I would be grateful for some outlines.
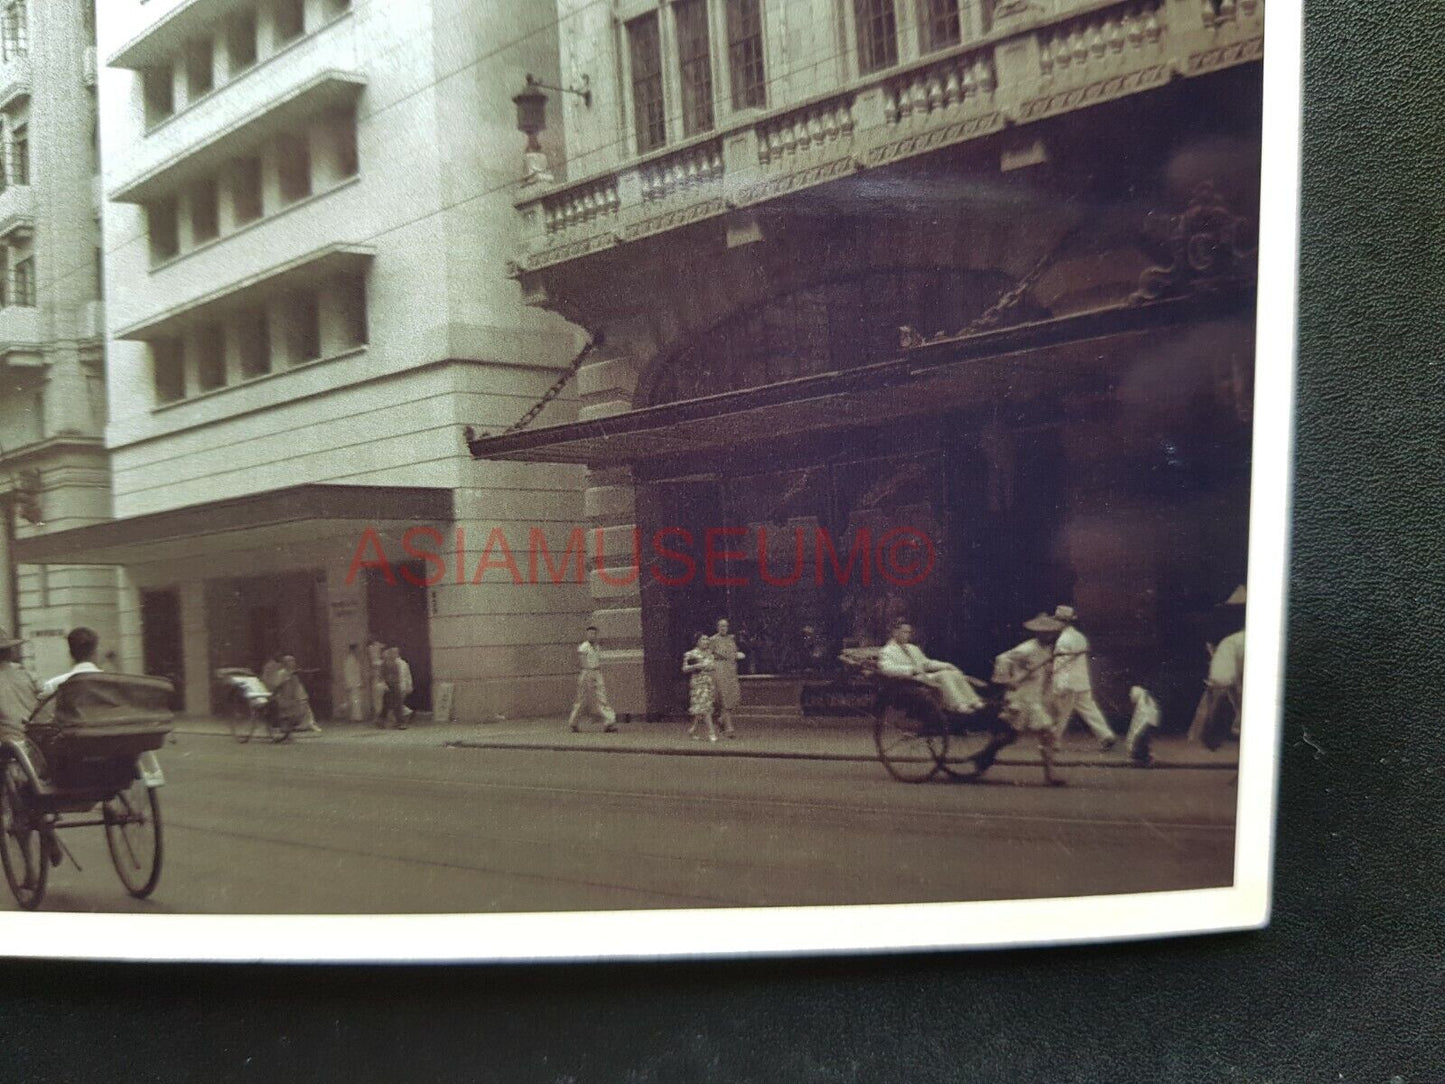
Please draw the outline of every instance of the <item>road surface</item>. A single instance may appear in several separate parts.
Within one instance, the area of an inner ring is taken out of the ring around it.
[[[63,834],[84,871],[67,864],[53,872],[44,910],[173,913],[373,913],[521,911],[872,903],[1062,896],[1221,886],[1231,882],[1236,791],[1228,771],[1074,769],[1067,788],[1041,788],[1037,769],[997,767],[983,784],[899,784],[874,763],[427,747],[320,740],[239,746],[219,736],[180,735],[162,751],[165,867],[159,888],[149,902],[128,898],[111,868],[100,828]]]

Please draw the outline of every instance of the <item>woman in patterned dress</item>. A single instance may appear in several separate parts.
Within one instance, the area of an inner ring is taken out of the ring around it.
[[[732,719],[732,711],[739,706],[741,692],[738,677],[738,661],[746,657],[738,648],[736,638],[731,635],[728,618],[721,618],[717,621],[716,632],[710,639],[710,646],[715,665],[714,680],[718,723],[724,736],[728,738],[736,738],[736,733]]]
[[[717,742],[718,736],[713,720],[716,695],[714,676],[715,663],[707,634],[703,633],[698,636],[695,647],[684,655],[683,672],[690,675],[689,692],[689,711],[692,721],[688,734],[695,740],[701,740],[700,726],[705,723],[709,742]]]

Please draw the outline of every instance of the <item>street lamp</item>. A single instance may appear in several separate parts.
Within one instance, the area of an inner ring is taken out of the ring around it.
[[[583,75],[581,88],[556,86],[543,83],[528,72],[525,88],[512,99],[517,111],[517,127],[528,139],[524,157],[526,172],[524,183],[553,180],[548,163],[538,137],[546,126],[547,90],[573,94],[582,98],[585,107],[590,108],[592,101],[589,76]]]

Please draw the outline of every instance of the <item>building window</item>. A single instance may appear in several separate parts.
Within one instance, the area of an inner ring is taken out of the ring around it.
[[[684,137],[710,130],[714,125],[713,84],[707,4],[706,0],[675,0],[673,6],[681,81],[683,130]]]
[[[194,100],[211,91],[215,86],[214,71],[214,52],[211,38],[189,40],[185,47],[185,64],[188,100]]]
[[[153,263],[163,261],[179,254],[179,220],[177,202],[174,196],[153,202],[147,206],[148,229],[151,259]]]
[[[644,153],[665,145],[666,137],[661,56],[657,13],[653,12],[627,23],[631,79],[638,152]]]
[[[894,66],[898,60],[897,32],[894,0],[854,0],[854,12],[856,23],[858,55],[859,74],[869,74]]]
[[[283,203],[291,203],[310,196],[312,192],[310,151],[307,137],[293,133],[285,133],[278,138],[279,178],[280,197]]]
[[[225,36],[229,74],[233,77],[255,64],[258,57],[257,17],[254,11],[246,10],[229,16],[226,26]]]
[[[182,400],[185,396],[184,354],[181,341],[174,339],[152,341],[151,347],[155,396],[158,403],[168,403]]]
[[[763,31],[760,0],[727,0],[727,21],[732,108],[736,110],[765,107],[767,102]]]
[[[101,167],[100,142],[100,129],[98,111],[97,91],[92,86],[89,90],[88,102],[90,125],[90,171],[93,176],[99,175]]]
[[[7,307],[11,304],[10,251],[8,246],[0,242],[0,307]]]
[[[103,249],[96,245],[93,249],[93,266],[95,278],[94,284],[95,288],[95,297],[99,300],[103,300],[105,296]]]
[[[262,163],[259,155],[233,159],[230,170],[230,182],[234,222],[239,226],[261,218],[264,210],[263,201]]]
[[[223,327],[219,324],[210,324],[202,327],[196,332],[195,341],[197,364],[197,387],[202,392],[216,390],[226,385],[225,337]]]
[[[0,53],[3,53],[3,60],[8,61],[25,56],[28,50],[28,30],[24,0],[16,0],[6,4],[0,16]]]
[[[348,348],[361,346],[367,344],[369,340],[367,296],[365,279],[359,276],[342,279],[339,284],[339,296],[341,319],[345,344]]]
[[[295,365],[318,359],[321,355],[320,317],[318,299],[313,291],[291,295],[284,303],[285,315],[285,332],[288,364]]]
[[[961,40],[961,25],[959,7],[959,0],[923,0],[923,27],[925,51],[934,51],[958,44]]]
[[[143,89],[145,108],[145,117],[147,126],[152,127],[175,113],[174,84],[172,70],[169,66],[146,68],[143,74]]]
[[[324,8],[325,16],[329,19],[337,17],[350,10],[352,6],[351,0],[325,0],[323,7]]]
[[[359,172],[356,111],[353,105],[328,111],[323,121],[331,156],[330,166],[333,180],[338,181],[354,176]]]
[[[16,261],[14,266],[11,304],[23,307],[34,307],[36,303],[35,268],[33,255]]]
[[[269,320],[264,310],[257,309],[243,312],[237,320],[237,341],[242,377],[252,378],[270,373],[272,368],[270,330]]]
[[[23,123],[12,126],[10,182],[19,185],[30,185],[30,163],[28,133],[28,125]]]
[[[278,47],[301,37],[305,33],[304,0],[276,0],[273,8],[274,28],[274,41]]]
[[[205,178],[192,185],[190,192],[192,238],[193,244],[200,244],[213,240],[219,236],[220,231],[218,186],[215,178]]]

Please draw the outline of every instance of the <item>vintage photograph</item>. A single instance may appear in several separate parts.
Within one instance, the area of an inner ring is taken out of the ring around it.
[[[1250,674],[1276,675],[1281,574],[1253,563],[1254,546],[1283,548],[1277,504],[1251,487],[1264,455],[1287,456],[1288,407],[1256,397],[1256,367],[1289,377],[1292,356],[1256,356],[1264,319],[1288,330],[1293,311],[1259,312],[1261,234],[1295,228],[1272,217],[1267,158],[1264,0],[0,0],[0,846],[8,909],[141,915],[635,915],[634,952],[662,912],[681,912],[699,952],[738,910],[1120,898],[1238,888],[1242,831],[1264,840],[1250,882],[1267,885],[1274,747],[1273,689],[1244,698],[1246,616],[1264,606],[1269,634],[1250,643]],[[972,934],[943,925],[933,940],[964,945]]]

